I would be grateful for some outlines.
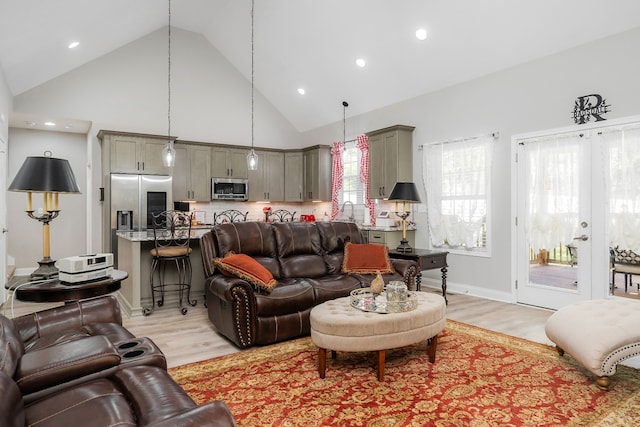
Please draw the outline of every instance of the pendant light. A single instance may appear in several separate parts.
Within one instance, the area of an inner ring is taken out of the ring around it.
[[[168,74],[168,105],[167,116],[168,122],[167,143],[162,152],[162,159],[165,167],[174,167],[176,154],[173,143],[173,140],[171,136],[171,0],[168,0]]]
[[[247,157],[247,162],[248,170],[258,170],[258,157],[254,149],[254,14],[255,0],[252,0],[251,3],[251,149]]]

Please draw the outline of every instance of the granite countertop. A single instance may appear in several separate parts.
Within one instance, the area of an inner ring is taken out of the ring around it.
[[[130,241],[135,242],[154,241],[154,235],[153,230],[145,230],[143,231],[117,231],[116,234],[117,236]],[[191,232],[191,239],[199,240],[203,235],[211,229],[211,226],[201,226],[196,227],[192,227]]]

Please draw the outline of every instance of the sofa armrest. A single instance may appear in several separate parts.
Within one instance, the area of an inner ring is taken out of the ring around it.
[[[418,265],[416,261],[411,260],[399,259],[391,259],[392,266],[396,272],[406,278],[408,274],[414,277],[417,273],[418,269]]]
[[[252,295],[255,293],[253,287],[247,281],[237,277],[231,276],[226,276],[221,274],[217,274],[206,280],[206,285],[211,293],[218,298],[230,302],[234,300],[233,289],[237,287],[243,288],[247,294]]]
[[[56,334],[71,329],[78,329],[85,325],[93,323],[114,323],[122,325],[122,317],[119,304],[113,295],[73,302],[57,307],[14,318],[13,321],[24,343],[49,334]]]
[[[156,423],[149,424],[149,426],[158,427],[175,427],[173,426],[190,427],[208,426],[217,427],[232,427],[237,425],[229,409],[225,403],[221,401],[214,401],[191,409]]]
[[[21,390],[25,395],[101,371],[119,365],[121,358],[118,352],[111,342],[105,336],[93,336],[30,352],[23,355],[19,362],[14,378]]]

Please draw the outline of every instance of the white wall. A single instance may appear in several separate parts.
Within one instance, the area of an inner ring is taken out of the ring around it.
[[[2,189],[6,188],[8,140],[8,119],[12,106],[12,98],[5,77],[2,67],[0,67],[0,277],[3,283],[7,272],[7,243],[6,234],[3,230],[8,227],[6,223],[7,207],[5,193]],[[4,301],[5,297],[5,291],[4,286],[0,286],[0,301]]]
[[[10,128],[10,141],[8,181],[7,188],[13,179],[27,156],[42,156],[46,150],[51,151],[53,157],[68,159],[82,194],[59,194],[60,216],[50,222],[50,244],[51,258],[55,260],[62,258],[86,253],[86,198],[87,194],[85,166],[86,162],[86,137],[80,134]],[[27,205],[27,195],[21,192],[6,192],[9,215],[7,221],[9,230],[8,245],[10,254],[16,259],[16,274],[27,274],[37,267],[37,262],[42,259],[43,231],[42,223],[28,217],[25,212]],[[33,194],[33,210],[43,207],[43,199],[41,194]]]
[[[347,135],[354,135],[396,124],[414,125],[414,181],[421,184],[421,151],[416,147],[427,142],[499,131],[493,174],[492,228],[493,252],[490,258],[449,255],[449,282],[452,288],[468,289],[473,293],[501,299],[510,299],[510,225],[512,221],[510,209],[510,139],[513,134],[572,125],[571,112],[576,97],[593,93],[604,95],[613,108],[608,119],[640,114],[636,100],[640,87],[640,60],[635,49],[640,43],[640,30],[634,30],[552,56],[365,114],[347,119]],[[90,120],[94,123],[90,135],[94,146],[94,185],[100,182],[95,135],[99,129],[105,129],[166,134],[166,30],[160,30],[78,69],[14,98],[14,110],[18,112],[52,114],[56,116]],[[177,29],[172,40],[173,52],[172,134],[184,139],[239,144],[248,144],[250,135],[250,84],[201,36]],[[256,146],[286,148],[326,144],[342,137],[342,121],[299,135],[288,122],[258,94],[256,101]],[[417,247],[425,247],[427,242],[425,214],[417,214]],[[427,276],[435,281],[440,273],[430,271]],[[97,230],[99,224],[95,213],[92,220]]]
[[[512,135],[532,131],[573,125],[571,114],[576,97],[595,93],[603,95],[611,105],[612,112],[605,116],[609,119],[640,114],[637,98],[640,93],[640,58],[637,54],[637,47],[640,43],[640,29],[605,39],[434,93],[428,94],[363,115],[348,119],[346,124],[349,134],[358,134],[396,124],[414,125],[414,177],[423,198],[421,155],[418,145],[430,142],[499,131],[501,136],[496,142],[493,171],[492,227],[493,251],[491,258],[449,255],[449,283],[452,287],[499,299],[509,299],[511,289],[510,266],[514,259],[510,251],[512,222],[510,190],[511,180],[515,178],[510,175],[510,147]],[[342,132],[342,122],[303,133],[303,144],[308,145],[329,142],[338,139]],[[417,247],[426,247],[428,240],[425,214],[417,214]],[[439,280],[439,271],[424,274],[435,280]]]
[[[92,195],[90,210],[92,230],[100,230],[101,208],[97,195],[102,182],[100,167],[100,145],[96,135],[100,129],[157,134],[167,134],[167,32],[164,28],[139,39],[119,49],[13,98],[16,112],[44,115],[48,117],[82,119],[92,122],[87,145],[78,148],[88,156],[92,188],[88,188]],[[251,85],[203,36],[172,27],[171,104],[171,134],[184,140],[243,145],[251,145]],[[255,145],[259,147],[300,148],[300,133],[256,90],[255,95]],[[100,232],[94,232],[91,236],[90,250],[98,251],[102,248]],[[18,215],[21,210],[11,207],[9,216]]]

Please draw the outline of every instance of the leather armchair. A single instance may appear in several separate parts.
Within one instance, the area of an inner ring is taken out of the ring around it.
[[[0,315],[0,425],[19,426],[29,425],[50,426],[89,425],[96,426],[127,425],[201,425],[225,426],[236,425],[224,402],[213,402],[199,408],[193,401],[167,373],[165,356],[148,337],[137,338],[122,326],[119,306],[113,295],[91,300],[86,300],[12,319]]]

